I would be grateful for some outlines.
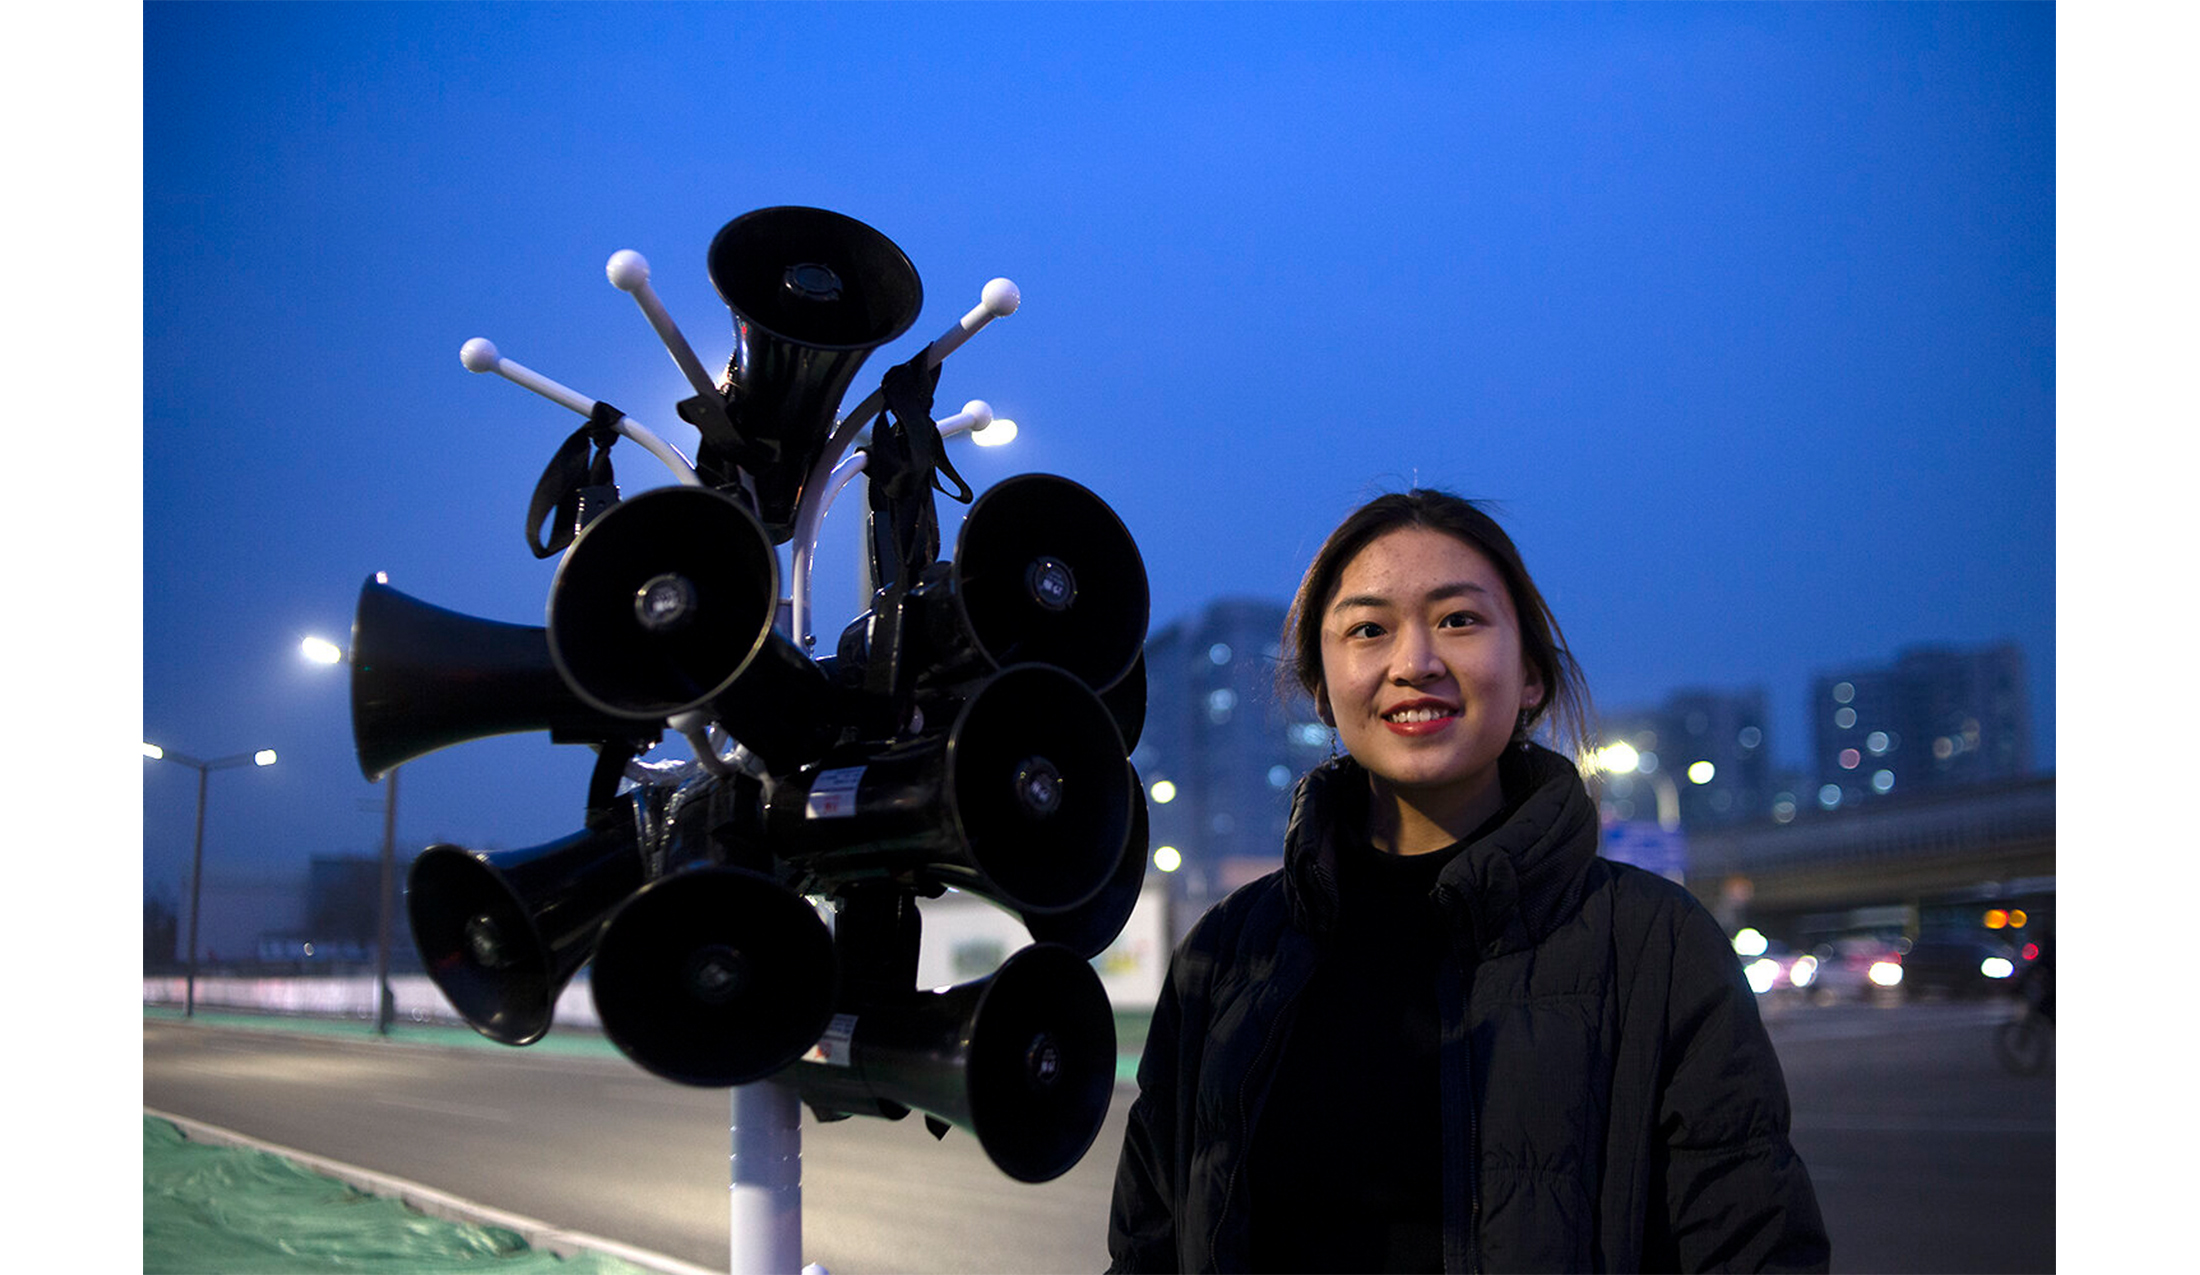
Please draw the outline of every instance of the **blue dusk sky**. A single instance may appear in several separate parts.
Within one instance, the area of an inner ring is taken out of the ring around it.
[[[1384,489],[1433,484],[1498,502],[1606,708],[1648,705],[1683,687],[1766,690],[1776,758],[1804,761],[1809,679],[1922,644],[2019,643],[2026,657],[2039,767],[2056,761],[2056,633],[2042,575],[2056,555],[2056,14],[2048,5],[560,5],[155,3],[144,10],[143,735],[200,758],[274,747],[277,767],[216,774],[207,831],[212,878],[301,871],[310,856],[374,852],[382,822],[353,757],[344,672],[300,660],[304,635],[346,640],[360,583],[374,571],[423,601],[484,618],[540,625],[555,561],[533,557],[522,534],[536,476],[579,417],[457,359],[471,337],[694,448],[671,406],[690,392],[636,305],[604,276],[613,251],[642,252],[665,305],[709,365],[723,365],[732,325],[702,266],[713,233],[743,211],[788,203],[846,212],[895,240],[922,274],[925,307],[906,335],[875,353],[847,403],[962,315],[993,276],[1015,280],[1024,303],[947,362],[939,414],[976,397],[1023,426],[1012,447],[956,451],[973,486],[1032,470],[1074,477],[1116,508],[1146,556],[1156,629],[1223,595],[1286,599],[1318,541],[1351,506]],[[523,735],[458,746],[404,768],[400,844],[534,845],[577,828],[591,753]],[[185,880],[195,776],[184,767],[144,765],[144,875],[151,891]],[[839,510],[819,554],[819,634],[855,615],[855,508]],[[628,495],[672,477],[628,444],[615,454]]]
[[[2047,4],[153,4],[142,9],[142,191],[142,308],[142,433],[102,431],[98,452],[139,451],[142,673],[142,737],[203,758],[274,747],[279,765],[215,774],[207,828],[210,879],[297,875],[312,856],[375,852],[382,820],[353,756],[345,673],[298,657],[305,635],[347,640],[360,583],[375,571],[423,601],[489,619],[540,625],[555,561],[532,556],[522,534],[536,476],[579,417],[457,358],[471,337],[694,448],[672,405],[690,391],[633,302],[604,278],[610,254],[632,248],[706,365],[723,365],[732,323],[702,267],[712,234],[741,212],[794,203],[850,214],[897,242],[923,277],[922,315],[867,363],[847,402],[971,308],[988,278],[1014,279],[1024,302],[946,363],[938,414],[979,398],[1023,426],[1011,447],[954,451],[974,487],[1033,470],[1073,477],[1113,505],[1145,553],[1155,630],[1224,595],[1286,599],[1313,549],[1344,512],[1378,491],[1430,484],[1498,502],[1607,710],[1650,705],[1685,687],[1766,691],[1776,758],[1804,764],[1811,677],[1924,645],[2017,642],[2027,661],[2037,769],[2057,768],[2058,93],[2057,9]],[[489,848],[537,844],[577,828],[590,753],[525,735],[463,744],[404,767],[400,853],[443,839]],[[175,897],[189,868],[194,775],[141,761],[144,888]],[[836,510],[820,552],[818,633],[856,614],[854,506]],[[672,477],[626,443],[615,454],[629,496]],[[115,349],[128,349],[126,308],[97,311]]]

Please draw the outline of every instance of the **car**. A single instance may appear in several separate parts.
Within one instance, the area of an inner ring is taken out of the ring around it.
[[[1778,941],[1768,941],[1761,947],[1752,946],[1748,951],[1737,950],[1742,959],[1744,974],[1753,991],[1761,996],[1786,993],[1808,985],[1815,960],[1807,954],[1797,953]],[[1802,984],[1794,982],[1797,961],[1803,962]]]
[[[1914,941],[1902,955],[1903,984],[1911,995],[1969,997],[2008,993],[2020,963],[2017,952],[2000,942],[1968,934],[1924,934]]]
[[[1847,936],[1818,944],[1806,958],[1812,963],[1805,977],[1801,959],[1789,979],[1805,989],[1813,1002],[1822,1005],[1859,1000],[1882,1004],[1899,995],[1898,990],[1905,976],[1901,950],[1896,944],[1873,936]]]

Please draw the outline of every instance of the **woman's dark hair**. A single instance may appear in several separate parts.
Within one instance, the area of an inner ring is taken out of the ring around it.
[[[1383,495],[1359,507],[1334,530],[1313,559],[1292,602],[1285,627],[1279,689],[1286,700],[1299,691],[1315,697],[1323,683],[1320,637],[1323,614],[1338,589],[1343,571],[1366,546],[1384,534],[1404,528],[1423,528],[1448,534],[1483,553],[1503,575],[1518,622],[1524,657],[1537,674],[1545,691],[1542,703],[1526,713],[1516,738],[1531,738],[1545,721],[1551,722],[1556,748],[1581,760],[1590,744],[1587,684],[1545,599],[1538,590],[1511,538],[1480,503],[1440,490],[1416,489]]]

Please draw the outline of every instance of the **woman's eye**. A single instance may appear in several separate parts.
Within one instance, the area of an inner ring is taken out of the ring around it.
[[[1363,621],[1347,627],[1343,636],[1350,638],[1359,638],[1380,636],[1382,632],[1381,626],[1371,621]]]
[[[1448,614],[1439,622],[1439,627],[1466,627],[1478,622],[1478,618],[1471,613],[1462,611]]]

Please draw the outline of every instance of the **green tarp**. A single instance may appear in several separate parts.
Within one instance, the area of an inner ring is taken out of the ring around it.
[[[173,1123],[148,1115],[144,1120],[143,1270],[149,1275],[318,1275],[323,1272],[381,1272],[390,1275],[441,1275],[446,1272],[556,1272],[560,1275],[640,1275],[640,1267],[588,1251],[568,1258],[533,1249],[514,1231],[429,1217],[395,1200],[375,1196],[266,1152],[190,1142]]]

